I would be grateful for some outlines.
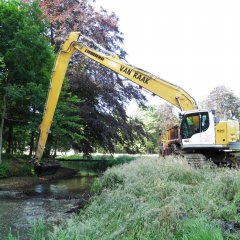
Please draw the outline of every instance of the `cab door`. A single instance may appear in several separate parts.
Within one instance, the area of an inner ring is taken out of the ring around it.
[[[196,113],[191,113],[187,114],[183,117],[180,129],[180,134],[182,142],[182,146],[185,147],[192,146],[196,147],[200,147],[204,145],[214,144],[215,143],[215,139],[214,122],[212,127],[211,116],[209,116],[209,112],[194,112]]]
[[[212,113],[213,112],[201,112],[200,115],[200,143],[203,145],[211,145],[215,144],[215,128],[214,119]]]

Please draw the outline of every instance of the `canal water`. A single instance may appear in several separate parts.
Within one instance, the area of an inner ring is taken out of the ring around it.
[[[39,220],[45,222],[47,226],[51,229],[51,226],[58,224],[69,218],[73,213],[68,212],[80,205],[79,202],[83,200],[89,192],[92,184],[100,172],[104,170],[100,166],[100,170],[94,163],[92,167],[91,163],[81,162],[61,162],[62,166],[79,170],[79,173],[75,177],[68,179],[61,179],[50,183],[38,184],[28,189],[24,189],[24,191],[32,194],[22,197],[18,197],[19,192],[8,191],[10,192],[0,192],[0,239],[5,239],[6,235],[11,231],[14,236],[19,236],[19,239],[29,239],[29,233],[32,229],[34,224]]]

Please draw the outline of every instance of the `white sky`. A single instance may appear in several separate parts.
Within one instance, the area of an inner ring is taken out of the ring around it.
[[[125,43],[124,48],[128,54],[127,60],[132,64],[156,75],[170,82],[180,86],[184,89],[197,100],[203,100],[213,89],[216,85],[224,85],[233,90],[236,94],[240,94],[240,1],[234,0],[171,0],[147,0],[142,1],[136,0],[98,0],[97,3],[101,5],[110,12],[115,12],[120,19],[119,22],[120,29],[124,34]]]

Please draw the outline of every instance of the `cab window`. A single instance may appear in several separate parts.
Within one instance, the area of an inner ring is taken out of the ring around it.
[[[208,113],[201,113],[201,130],[202,132],[207,130],[209,127],[209,120]]]
[[[198,133],[202,132],[207,130],[209,126],[209,121],[208,114],[207,112],[205,113],[196,113],[187,115],[183,118],[181,126],[181,138],[185,139],[190,138],[195,134]]]

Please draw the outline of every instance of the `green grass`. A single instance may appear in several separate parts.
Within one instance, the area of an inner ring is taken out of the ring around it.
[[[95,163],[97,167],[100,164],[103,169],[106,169],[107,167],[111,167],[115,165],[118,165],[130,162],[134,160],[139,156],[137,155],[119,155],[101,154],[95,154],[90,157],[92,158],[83,158],[85,157],[81,154],[76,154],[78,155],[65,156],[59,157],[58,160],[63,161],[82,161],[86,162],[85,165],[86,167],[88,162],[90,167],[92,166],[94,169],[94,163]]]
[[[91,202],[81,211],[79,215],[72,218],[67,221],[62,225],[54,228],[54,232],[48,233],[46,239],[55,240],[76,240],[81,239],[88,240],[92,239],[111,240],[125,239],[130,240],[136,239],[143,240],[175,239],[188,240],[205,240],[240,239],[240,231],[237,224],[240,223],[240,174],[238,170],[223,168],[212,168],[208,167],[201,169],[192,169],[183,159],[170,157],[163,159],[143,157],[126,164],[112,167],[106,171],[104,175],[95,182],[93,186],[96,196],[92,198]]]
[[[24,160],[23,161],[19,161],[13,160],[15,161],[5,161],[1,164],[0,165],[0,178],[3,177],[20,176],[33,176],[34,174],[33,166],[31,164]]]
[[[26,236],[25,234],[24,239],[39,240],[47,240],[48,238],[46,237],[47,233],[46,226],[43,220],[41,219],[37,221],[36,221],[33,226],[32,231],[31,233],[26,233]],[[21,240],[22,238],[18,236],[14,236],[10,231],[8,235],[3,239],[6,240]]]
[[[231,169],[213,169],[209,168],[199,169],[193,169],[186,164],[182,159],[171,158],[157,159],[141,158],[130,163],[114,167],[110,169],[94,184],[93,188],[97,195],[92,200],[90,204],[77,216],[71,219],[65,224],[55,229],[54,233],[49,233],[49,239],[71,240],[84,239],[145,239],[181,239],[185,240],[236,239],[240,239],[240,232],[232,226],[240,220],[238,209],[240,205],[240,175],[238,171]]]
[[[100,154],[94,154],[90,156],[87,156],[87,157],[82,154],[77,154],[69,156],[61,156],[57,157],[58,160],[65,161],[69,160],[72,161],[82,161],[86,160],[86,161],[90,160],[97,161],[113,161],[111,160],[120,161],[130,161],[134,159],[136,159],[137,155],[122,154],[118,155],[119,154],[114,155],[108,154],[102,154],[98,153]]]

